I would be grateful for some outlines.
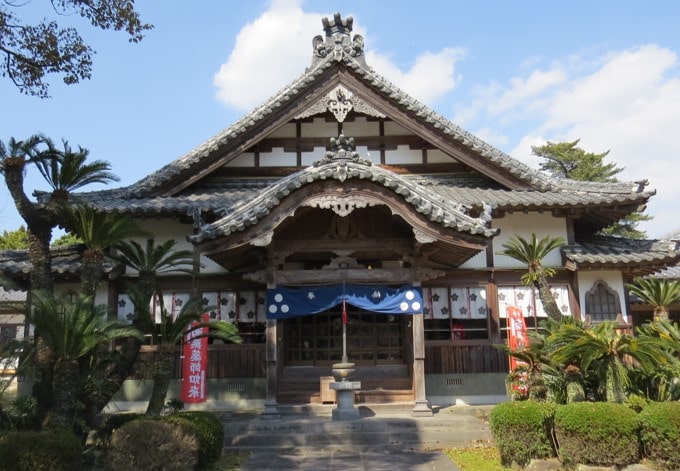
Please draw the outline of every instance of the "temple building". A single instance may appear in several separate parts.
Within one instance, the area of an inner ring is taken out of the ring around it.
[[[557,272],[549,283],[563,315],[594,321],[611,320],[633,325],[625,284],[637,276],[654,273],[680,260],[675,241],[635,241],[597,236],[599,230],[644,207],[654,194],[645,181],[600,183],[550,178],[477,138],[399,89],[366,63],[363,37],[352,33],[353,20],[336,15],[322,20],[324,34],[313,38],[310,65],[300,76],[257,108],[201,145],[128,187],[73,195],[102,211],[129,213],[160,242],[175,238],[179,248],[193,250],[197,261],[194,276],[178,273],[160,278],[165,305],[172,315],[192,296],[200,296],[214,308],[210,316],[236,323],[245,342],[241,345],[210,344],[208,399],[235,405],[262,404],[266,413],[275,414],[279,404],[325,402],[323,381],[343,355],[343,321],[348,361],[354,362],[362,388],[355,393],[357,403],[408,402],[416,415],[427,415],[432,404],[491,403],[505,399],[508,357],[494,346],[508,340],[507,307],[521,307],[527,328],[534,328],[545,314],[536,294],[519,280],[527,267],[498,253],[512,236],[562,237],[568,242],[543,260]],[[137,275],[112,269],[97,298],[115,309],[121,319],[129,319],[133,309],[124,287]],[[62,269],[56,283],[60,290],[78,289],[77,273]],[[138,381],[129,381],[118,399],[131,402],[140,397]],[[11,262],[0,262],[0,269],[8,273]],[[153,352],[152,339],[144,350]]]

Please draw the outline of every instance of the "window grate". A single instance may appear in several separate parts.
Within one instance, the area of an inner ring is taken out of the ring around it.
[[[463,378],[447,378],[446,381],[446,386],[450,388],[458,387],[462,387],[463,385]]]
[[[246,389],[244,383],[227,383],[226,388],[229,391],[243,391]]]

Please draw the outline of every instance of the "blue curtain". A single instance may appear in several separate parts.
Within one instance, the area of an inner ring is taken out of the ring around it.
[[[280,287],[267,290],[267,319],[284,319],[320,313],[340,304],[344,301],[348,304],[368,311],[387,314],[405,314],[409,315],[421,313],[423,308],[421,289],[406,285],[396,288],[351,284],[336,284],[332,285],[314,286],[298,288],[290,288]]]

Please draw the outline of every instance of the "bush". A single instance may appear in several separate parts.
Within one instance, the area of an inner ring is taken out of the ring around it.
[[[11,433],[0,437],[0,470],[25,471],[57,471],[61,470],[68,471],[81,469],[83,448],[81,441],[71,430],[62,429],[43,432],[36,432],[32,431]]]
[[[108,456],[112,469],[178,470],[192,469],[196,467],[198,454],[198,441],[193,433],[188,433],[184,428],[162,420],[154,419],[139,419],[130,422],[113,431]]]
[[[667,469],[680,469],[680,434],[680,402],[664,402],[662,403],[653,403],[644,408],[639,416],[641,428],[640,433],[644,454],[656,463],[663,466]]]
[[[560,460],[567,465],[579,464],[609,466],[620,466],[638,462],[640,457],[637,433],[639,426],[637,414],[628,407],[622,404],[600,402],[596,403],[588,402],[582,402],[559,406],[556,411],[554,424]]]
[[[532,458],[540,459],[556,456],[551,437],[552,423],[554,412],[554,405],[548,403],[529,401],[502,403],[494,407],[490,415],[490,426],[497,447],[498,447],[503,465],[509,466],[514,462],[524,467]]]
[[[109,416],[97,430],[95,436],[95,437],[99,445],[108,445],[111,439],[112,434],[115,430],[132,421],[145,417],[145,415],[140,413],[125,413],[123,414],[117,414]]]
[[[209,412],[197,411],[192,411],[188,412],[183,412],[163,417],[163,419],[179,425],[186,428],[187,431],[193,433],[198,440],[198,463],[199,467],[204,467],[217,461],[221,457],[224,441],[224,430],[222,422],[213,414]]]

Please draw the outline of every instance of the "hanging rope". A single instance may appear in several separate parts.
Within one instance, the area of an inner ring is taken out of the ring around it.
[[[346,297],[345,284],[343,281],[343,290],[342,311],[342,322],[345,326],[348,322],[346,306]]]

